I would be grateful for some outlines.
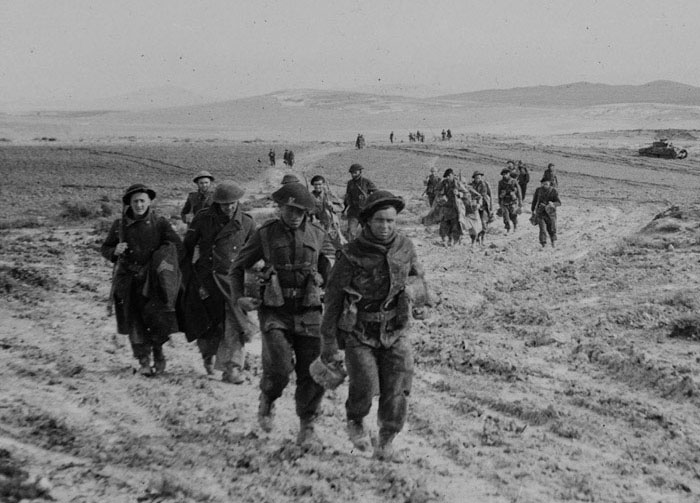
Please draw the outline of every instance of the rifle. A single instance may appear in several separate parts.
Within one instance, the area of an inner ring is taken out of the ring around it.
[[[108,300],[107,308],[107,312],[108,316],[114,315],[114,296],[116,289],[116,273],[119,266],[119,261],[122,259],[119,256],[113,267],[112,278],[112,283]],[[128,207],[127,205],[124,205],[122,211],[121,220],[120,218],[118,233],[118,242],[121,243],[125,241],[125,218]]]

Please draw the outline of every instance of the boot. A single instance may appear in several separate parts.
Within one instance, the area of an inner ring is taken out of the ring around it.
[[[151,366],[150,356],[143,356],[139,358],[139,363],[140,367],[138,371],[141,375],[149,377],[153,374]]]
[[[296,440],[297,445],[308,448],[315,446],[319,446],[322,444],[314,429],[315,418],[310,419],[300,419],[300,429]]]
[[[359,451],[364,452],[370,449],[371,443],[368,435],[364,427],[362,420],[357,421],[353,420],[347,420],[347,430],[348,436],[354,447]]]
[[[374,458],[381,461],[392,461],[394,457],[394,449],[392,443],[396,435],[393,433],[389,434],[384,432],[380,432],[377,445],[375,447],[373,455]]]
[[[203,361],[205,370],[208,376],[209,375],[213,375],[214,373],[214,369],[213,356],[203,356]]]
[[[162,346],[154,346],[153,349],[154,366],[154,370],[156,374],[160,374],[164,373],[166,366],[166,360],[163,353]]]
[[[272,431],[274,424],[274,403],[268,396],[263,393],[261,393],[259,400],[258,417],[258,422],[262,430],[268,433]]]
[[[227,364],[225,369],[222,375],[222,382],[226,383],[235,384],[241,384],[245,382],[245,378],[239,367],[229,364]]]

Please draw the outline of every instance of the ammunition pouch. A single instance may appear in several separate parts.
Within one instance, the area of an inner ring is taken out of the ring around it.
[[[266,275],[267,276],[262,289],[262,301],[264,306],[271,307],[280,307],[284,305],[285,301],[283,290],[280,285],[278,276],[275,270],[271,268]]]
[[[358,292],[350,287],[344,287],[345,295],[343,309],[338,320],[337,325],[338,329],[347,332],[352,332],[357,322],[358,316],[358,310],[357,303],[362,299],[362,295]]]

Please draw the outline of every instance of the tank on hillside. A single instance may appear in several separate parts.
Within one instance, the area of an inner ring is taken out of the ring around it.
[[[651,146],[640,148],[638,151],[641,156],[672,159],[682,159],[686,158],[688,154],[685,149],[677,149],[666,139],[660,139],[653,142]]]

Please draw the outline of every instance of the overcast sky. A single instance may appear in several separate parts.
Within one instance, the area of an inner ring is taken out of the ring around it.
[[[256,95],[289,88],[352,89],[382,84],[435,89],[435,94],[537,85],[555,85],[583,81],[613,84],[640,84],[664,78],[700,87],[700,1],[638,0],[485,0],[480,2],[461,0],[299,0],[277,1],[253,0],[43,0],[0,0],[0,101],[101,98],[164,85],[181,87],[208,97],[231,98]]]

